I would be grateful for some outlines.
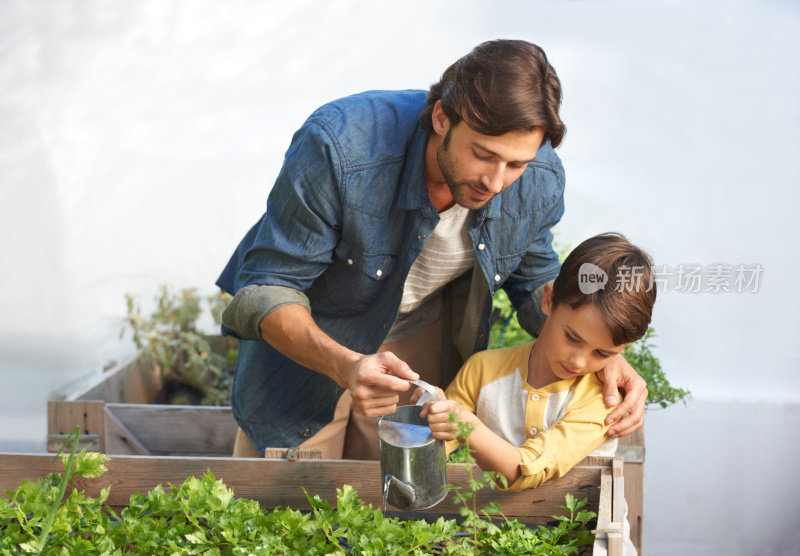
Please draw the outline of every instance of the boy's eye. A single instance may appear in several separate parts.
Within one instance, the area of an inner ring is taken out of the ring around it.
[[[569,342],[570,341],[572,343],[579,343],[579,340],[567,332],[566,331],[565,335]]]
[[[474,151],[473,152],[473,153],[476,159],[483,161],[489,161],[491,158],[491,156],[484,156]]]

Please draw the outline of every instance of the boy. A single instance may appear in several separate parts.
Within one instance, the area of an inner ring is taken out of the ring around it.
[[[427,416],[434,437],[448,441],[448,453],[458,447],[458,425],[449,418],[454,413],[458,422],[474,425],[468,445],[481,469],[501,472],[508,481],[508,490],[514,491],[537,487],[549,479],[561,476],[591,453],[614,456],[616,439],[606,441],[604,420],[609,412],[603,401],[603,385],[594,374],[631,342],[641,338],[648,328],[656,295],[651,279],[651,258],[619,234],[607,233],[585,240],[567,257],[554,283],[546,285],[541,308],[546,318],[538,340],[521,346],[478,352],[466,362],[446,391],[446,399],[426,404],[421,416]]]

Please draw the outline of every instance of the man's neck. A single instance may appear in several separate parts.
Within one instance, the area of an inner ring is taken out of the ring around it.
[[[446,183],[443,175],[440,169],[437,157],[438,148],[441,138],[437,135],[433,133],[429,135],[425,153],[425,173],[426,185],[431,202],[438,212],[440,213],[452,207],[455,203],[450,189]]]

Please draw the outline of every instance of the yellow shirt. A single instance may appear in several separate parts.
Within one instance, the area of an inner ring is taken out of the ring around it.
[[[570,379],[557,381],[537,390],[527,383],[528,362],[533,343],[518,346],[475,353],[463,366],[446,391],[446,397],[457,401],[474,414],[491,430],[519,449],[522,460],[520,465],[521,475],[507,490],[516,491],[537,487],[549,479],[562,476],[588,455],[615,455],[616,439],[608,440],[605,436],[608,427],[603,423],[610,410],[604,405],[603,386],[594,373]],[[447,442],[448,453],[457,448],[458,441]]]

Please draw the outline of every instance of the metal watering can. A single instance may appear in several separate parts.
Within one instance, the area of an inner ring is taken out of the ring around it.
[[[380,417],[378,421],[378,429],[381,475],[383,479],[384,501],[401,510],[407,511],[430,508],[443,500],[446,495],[446,453],[444,441],[433,438],[426,419],[420,417],[421,406],[432,398],[438,400],[436,392],[428,383],[419,380],[411,382],[424,388],[426,392],[415,405],[399,406],[395,413]]]

